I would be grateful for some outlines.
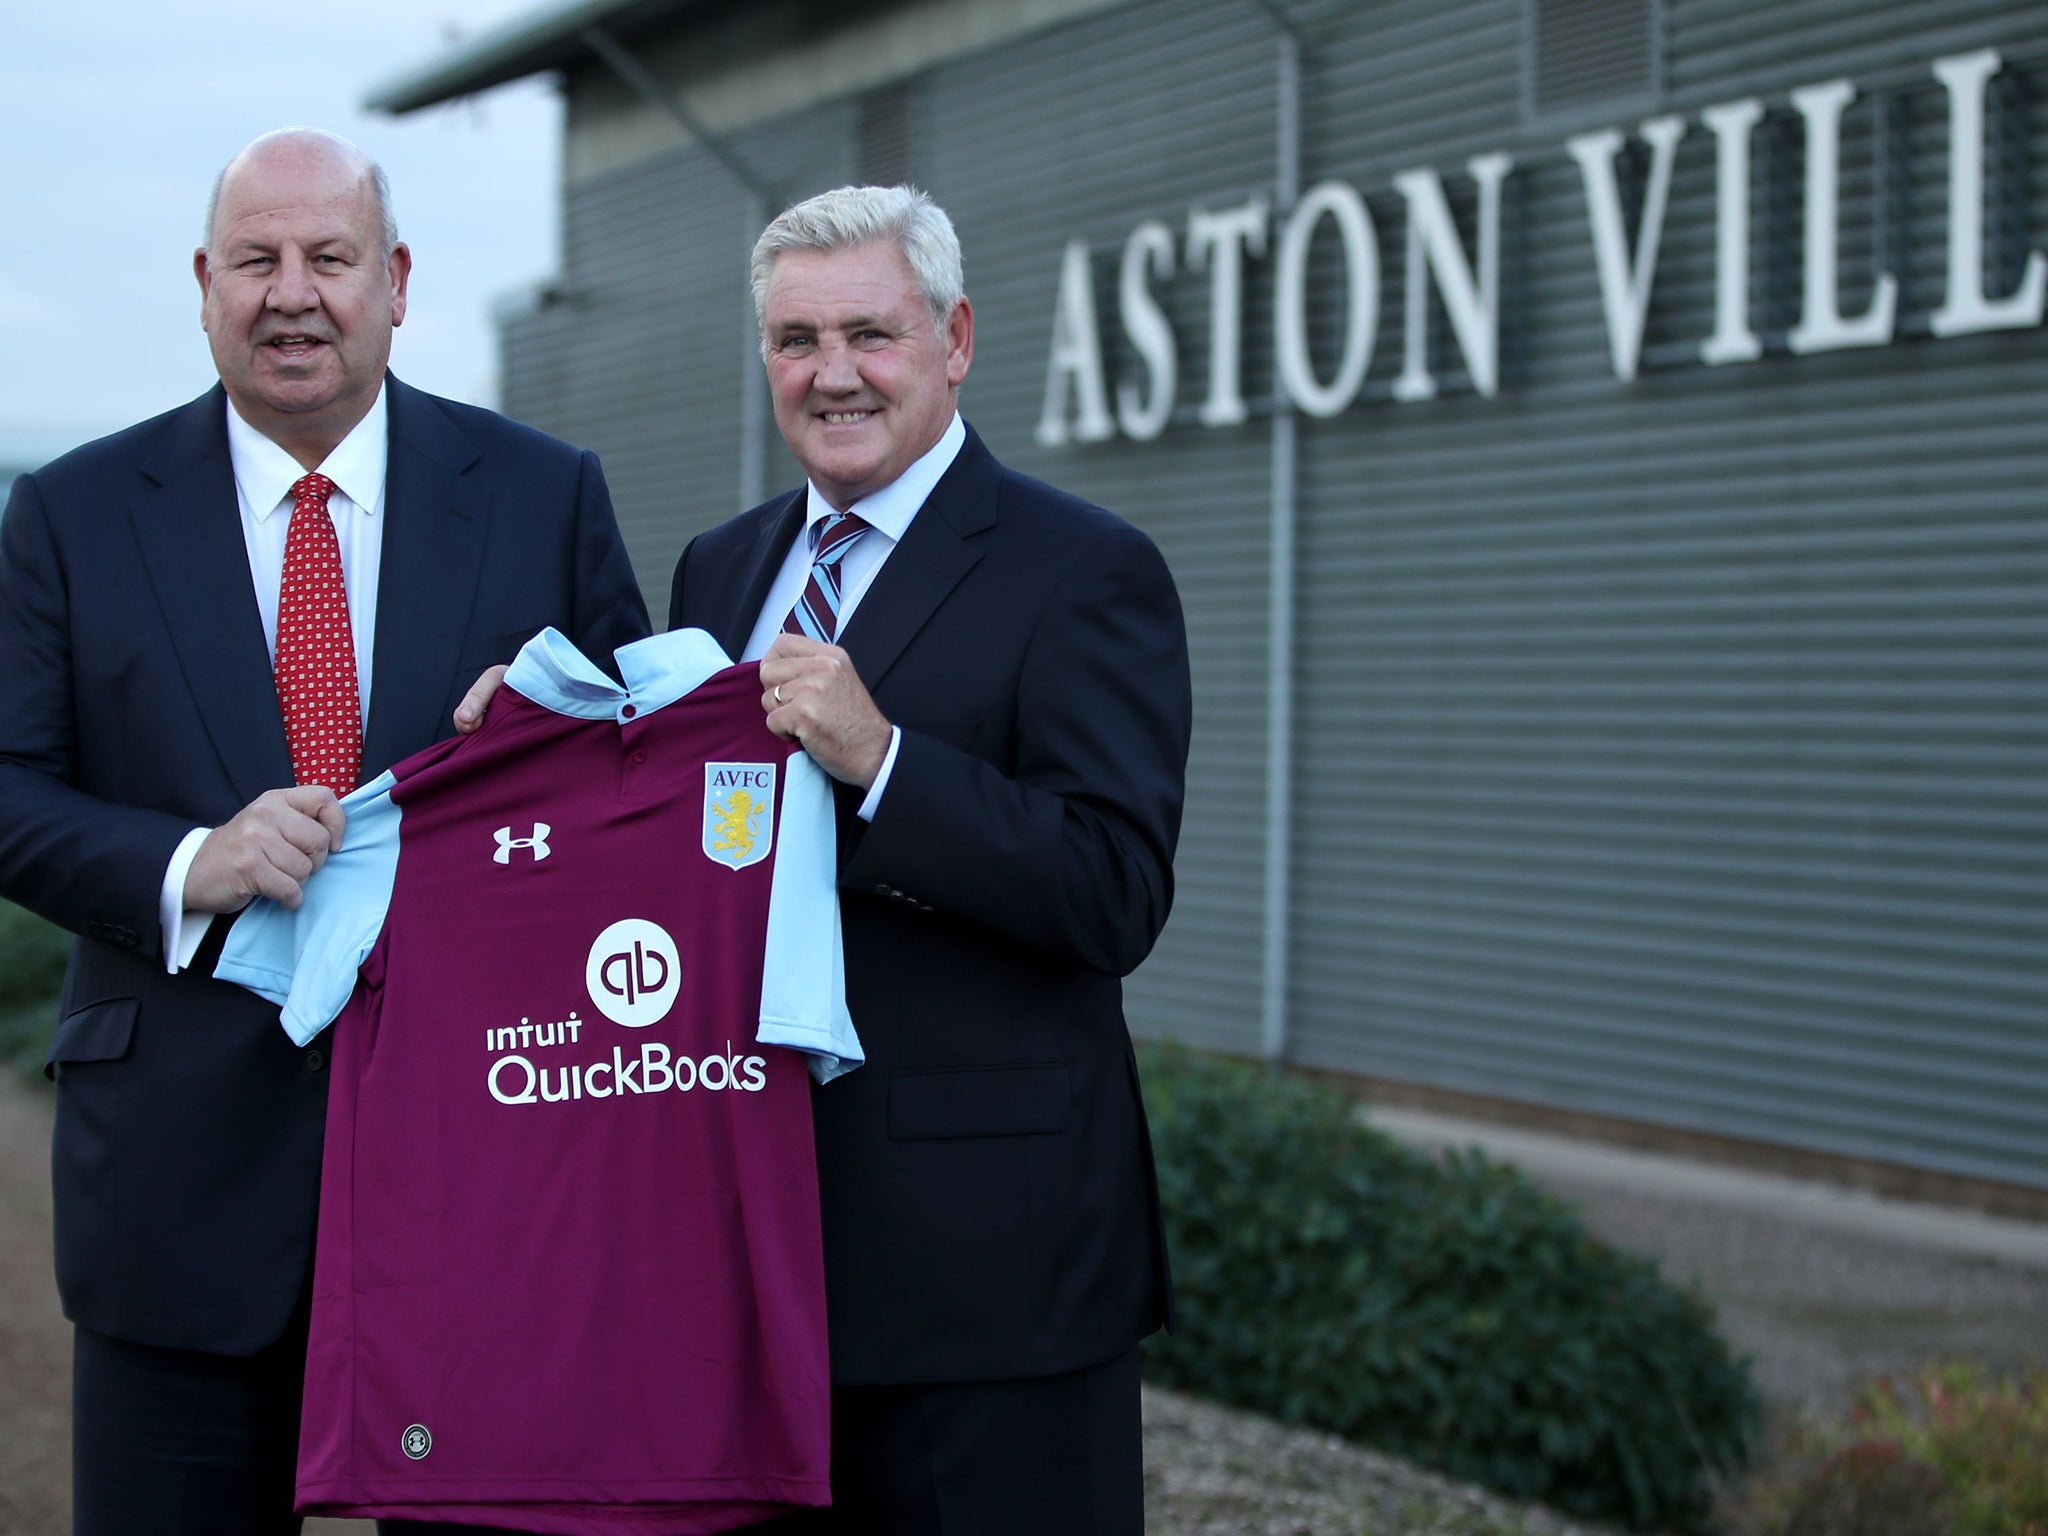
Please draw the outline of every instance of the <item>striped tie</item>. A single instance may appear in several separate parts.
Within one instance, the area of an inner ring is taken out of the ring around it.
[[[800,634],[829,643],[836,638],[842,596],[840,565],[855,542],[871,528],[857,513],[834,512],[819,520],[815,527],[816,546],[808,584],[782,626],[785,633]]]

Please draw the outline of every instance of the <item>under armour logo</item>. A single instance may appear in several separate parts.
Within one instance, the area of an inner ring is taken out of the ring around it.
[[[550,849],[546,840],[552,831],[550,824],[536,822],[531,836],[520,838],[513,838],[511,826],[500,827],[494,835],[498,845],[493,860],[501,865],[510,864],[512,850],[516,848],[530,849],[536,862],[549,856]]]

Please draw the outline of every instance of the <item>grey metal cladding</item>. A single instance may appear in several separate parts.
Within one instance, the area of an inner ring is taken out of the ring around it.
[[[863,92],[856,105],[856,176],[865,184],[891,186],[914,180],[911,93],[908,83],[897,81]]]
[[[1520,353],[1496,402],[1461,394],[1411,408],[1372,398],[1399,358],[1384,339],[1364,401],[1336,422],[1303,424],[1303,644],[1293,1013],[1300,1059],[1378,1076],[2001,1178],[2048,1182],[2048,903],[2048,664],[2039,617],[2048,589],[2039,331],[1930,343],[1924,321],[1944,282],[1946,103],[1927,66],[1945,50],[2001,44],[2018,70],[2045,64],[2036,7],[1693,5],[1672,8],[1672,112],[1757,93],[1777,120],[1758,132],[1753,309],[1768,350],[1756,364],[1706,369],[1697,358],[1713,322],[1713,142],[1695,120],[1680,150],[1640,377],[1624,386],[1611,373],[1580,179],[1558,136],[1499,117],[1437,134],[1437,77],[1415,66],[1389,77],[1363,56],[1318,81],[1326,134],[1355,151],[1306,172],[1354,177],[1379,209],[1387,140],[1357,120],[1412,114],[1395,154],[1451,175],[1475,139],[1516,153],[1521,254],[1508,257],[1505,348]],[[1792,358],[1783,333],[1798,304],[1798,139],[1784,93],[1846,72],[1869,89],[1844,118],[1841,304],[1853,314],[1868,300],[1887,214],[1901,233],[1902,340],[1885,349]],[[1509,46],[1513,15],[1472,6],[1464,58],[1443,61],[1461,101]],[[1894,96],[1905,127],[1905,207],[1886,210],[1877,125]],[[1390,261],[1383,312],[1397,316],[1401,288]],[[1726,53],[1725,71],[1699,68],[1700,45]]]
[[[556,303],[505,326],[507,410],[599,453],[642,588],[658,623],[663,617],[675,558],[689,537],[742,510],[739,448],[741,388],[765,389],[757,356],[750,359],[752,324],[746,281],[747,260],[756,234],[743,188],[719,165],[678,133],[674,151],[571,184],[564,193],[564,260]],[[835,103],[744,131],[732,141],[758,165],[771,167],[792,198],[850,179],[849,108]],[[766,490],[787,489],[795,473],[763,409]]]
[[[1643,96],[1661,88],[1662,0],[1525,0],[1524,34],[1526,110],[1532,117]]]
[[[1271,28],[1254,6],[1227,0],[1206,4],[1147,4],[1052,31],[926,76],[932,130],[922,142],[929,185],[959,225],[977,324],[976,362],[962,408],[1003,459],[1127,516],[1157,539],[1173,569],[1188,616],[1196,690],[1196,737],[1172,918],[1157,950],[1126,989],[1134,1028],[1240,1052],[1257,1049],[1264,724],[1266,433],[1258,423],[1226,433],[1173,428],[1158,442],[1113,441],[1048,451],[1035,443],[1061,253],[1068,238],[1089,240],[1113,353],[1117,251],[1133,223],[1154,217],[1181,231],[1193,202],[1223,205],[1269,189],[1274,142]],[[1182,281],[1163,292],[1192,379],[1210,342],[1205,284]],[[1184,385],[1181,416],[1199,403]],[[1266,330],[1251,318],[1248,339]]]
[[[1286,0],[1302,39],[1302,185],[1337,177],[1360,190],[1379,233],[1378,345],[1359,400],[1335,418],[1299,421],[1300,555],[1289,989],[1293,1058],[1319,1067],[2038,1185],[2048,1176],[2048,592],[2048,440],[2041,405],[2048,330],[1933,339],[1926,324],[1946,281],[1947,106],[1930,61],[1993,45],[2038,97],[2048,74],[2040,5],[2012,0],[1673,0],[1661,10],[1663,91],[1611,114],[1524,117],[1525,0]],[[1188,270],[1187,215],[1273,193],[1276,94],[1272,24],[1246,0],[1145,0],[924,70],[905,81],[913,170],[960,226],[978,335],[965,412],[1005,460],[1115,508],[1159,539],[1188,609],[1199,713],[1174,921],[1129,990],[1137,1028],[1246,1052],[1258,1048],[1272,250],[1245,268],[1243,427],[1200,427],[1210,341],[1208,275]],[[687,531],[731,510],[737,192],[683,147],[671,158],[571,192],[563,300],[507,326],[507,403],[603,451],[653,594]],[[1178,340],[1180,396],[1156,442],[1036,443],[1062,248],[1088,242],[1111,388],[1146,377],[1117,327],[1117,260],[1142,219],[1174,231],[1177,273],[1153,285]],[[1500,395],[1477,399],[1434,299],[1436,401],[1398,404],[1406,217],[1394,175],[1434,167],[1469,246],[1477,204],[1465,160],[1498,149],[1516,157],[1505,197]],[[1638,377],[1614,377],[1580,175],[1564,139],[1662,112],[1685,118]],[[1841,146],[1841,307],[1860,311],[1882,266],[1899,277],[1899,336],[1890,346],[1796,357],[1786,347],[1800,299],[1800,127],[1788,93],[1839,76],[1857,83]],[[1714,142],[1698,113],[1752,94],[1764,102],[1750,205],[1757,362],[1705,367],[1698,349],[1715,324]],[[2048,233],[2048,105],[1994,115],[1991,292]],[[800,193],[855,171],[852,98],[744,134],[754,160]],[[1341,274],[1326,226],[1309,261],[1311,354],[1327,379],[1341,330]],[[770,443],[768,485],[793,482],[784,448]]]

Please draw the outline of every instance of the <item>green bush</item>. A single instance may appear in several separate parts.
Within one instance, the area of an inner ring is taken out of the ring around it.
[[[1618,1253],[1592,1237],[1565,1206],[1511,1169],[1473,1154],[1432,1161],[1361,1125],[1351,1098],[1328,1086],[1170,1048],[1147,1048],[1143,1072],[1179,1305],[1176,1332],[1147,1343],[1145,1368],[1155,1380],[1369,1444],[1512,1496],[1642,1528],[1703,1530],[1717,1484],[1744,1464],[1759,1412],[1746,1366],[1729,1353],[1704,1302],[1663,1282],[1650,1262]]]
[[[1861,1390],[1846,1418],[1810,1418],[1787,1429],[1770,1471],[1751,1480],[1726,1522],[1738,1536],[2048,1536],[2048,1368],[2036,1367],[2017,1379],[1998,1379],[1970,1362],[1948,1362],[1930,1366],[1904,1385],[1885,1377]]]
[[[1766,1530],[1788,1536],[1940,1536],[1950,1528],[1941,1476],[1894,1441],[1864,1438],[1820,1459],[1773,1498],[1763,1523],[1745,1527],[1759,1535]]]
[[[37,1075],[55,1017],[56,1003],[69,946],[69,937],[56,927],[12,904],[0,900],[0,1061],[26,1076]]]

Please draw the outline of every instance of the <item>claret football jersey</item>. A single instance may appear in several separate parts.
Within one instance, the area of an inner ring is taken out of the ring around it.
[[[830,785],[816,763],[765,727],[756,666],[735,667],[702,631],[675,631],[621,649],[617,684],[550,629],[522,648],[480,732],[423,751],[347,797],[345,845],[307,885],[297,911],[260,901],[235,923],[216,973],[277,1000],[285,1027],[302,1045],[333,1021],[329,1104],[298,1484],[303,1512],[504,1525],[533,1532],[696,1536],[828,1501],[829,1381],[809,1085],[858,1064],[861,1050],[845,1010]]]

